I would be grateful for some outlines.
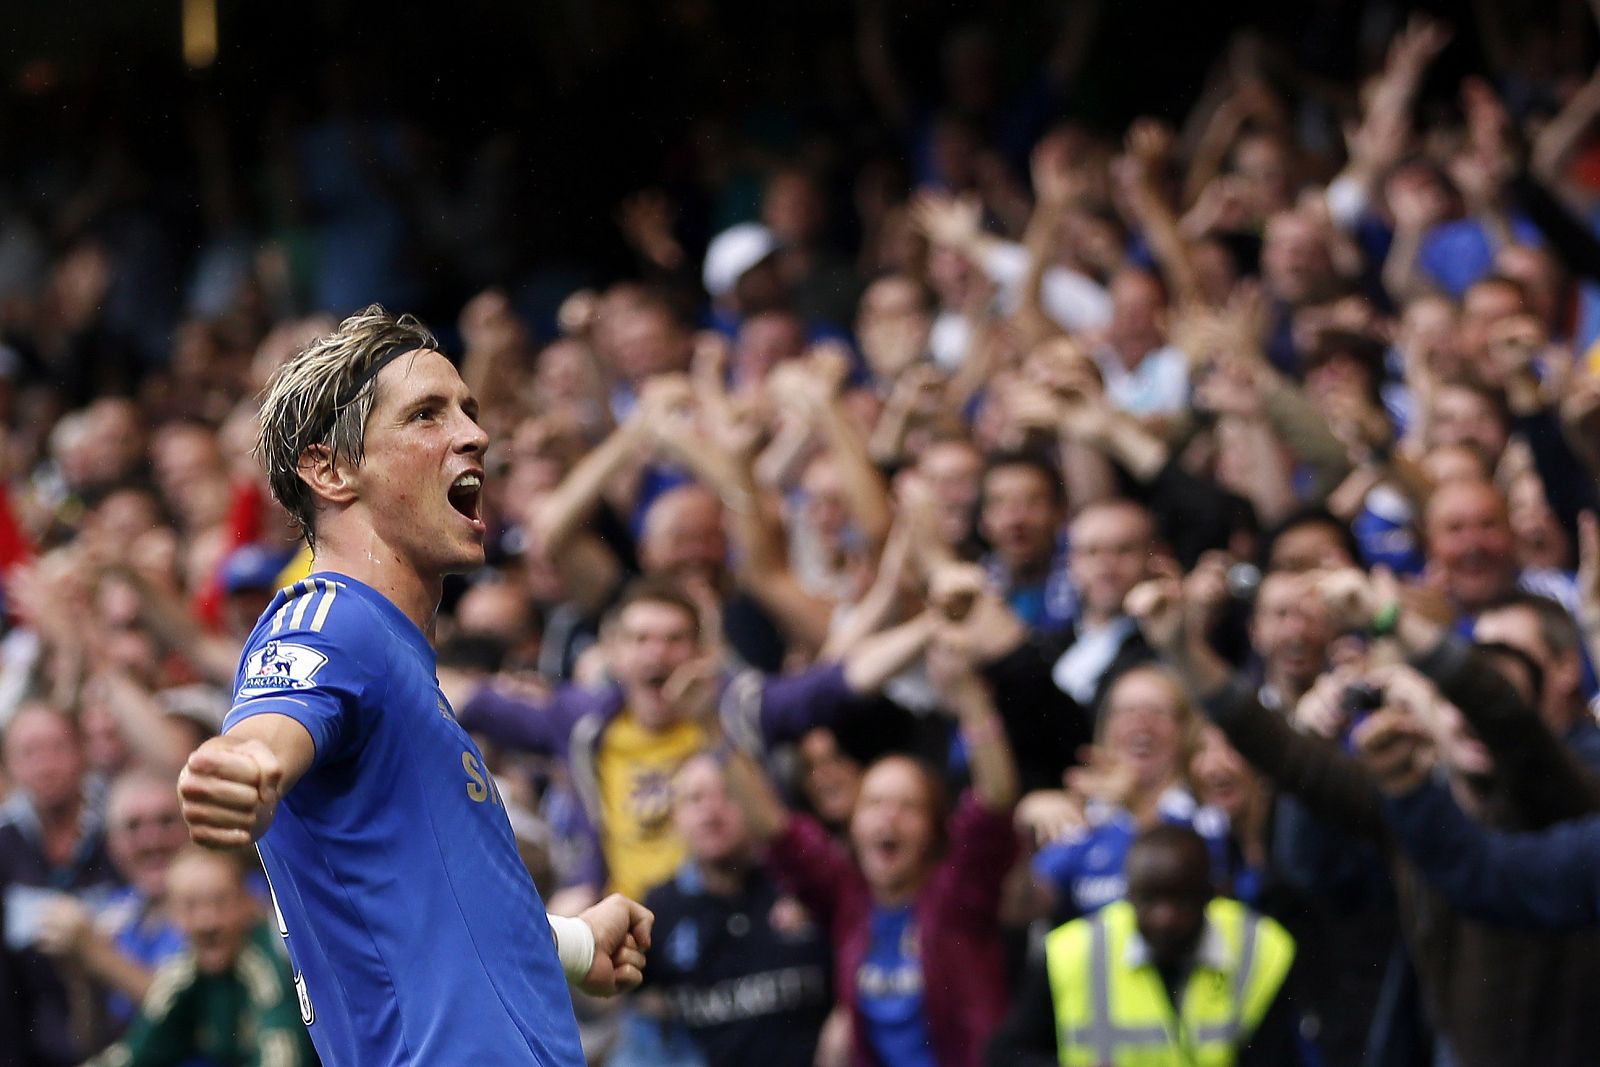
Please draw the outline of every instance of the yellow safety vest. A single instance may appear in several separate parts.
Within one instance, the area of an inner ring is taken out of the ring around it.
[[[1134,909],[1125,900],[1110,904],[1094,915],[1065,924],[1046,936],[1045,954],[1056,1019],[1060,1062],[1067,1067],[1232,1067],[1238,1049],[1258,1027],[1273,1002],[1294,958],[1294,939],[1274,920],[1256,915],[1236,901],[1216,897],[1207,905],[1206,920],[1226,945],[1227,966],[1219,970],[1213,963],[1198,963],[1188,979],[1177,1016],[1154,964],[1128,965],[1128,944],[1137,931]]]

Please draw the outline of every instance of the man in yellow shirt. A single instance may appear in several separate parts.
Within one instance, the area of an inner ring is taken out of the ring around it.
[[[707,743],[700,722],[715,714],[730,741],[759,759],[770,745],[798,740],[808,729],[836,721],[860,697],[870,695],[921,654],[936,622],[927,614],[858,642],[838,663],[824,663],[792,675],[766,675],[753,669],[724,674],[703,638],[699,613],[693,601],[668,580],[644,578],[631,585],[608,617],[606,644],[612,684],[597,688],[565,686],[543,701],[490,684],[479,689],[458,711],[462,726],[507,747],[564,756],[605,867],[587,872],[582,880],[594,889],[638,894],[674,875],[686,854],[671,826],[669,784],[679,765]]]
[[[671,722],[653,730],[626,707],[602,732],[596,763],[601,805],[600,840],[614,890],[642,894],[674,873],[684,860],[683,845],[671,827],[670,783],[680,765],[705,746],[704,731],[695,720]]]

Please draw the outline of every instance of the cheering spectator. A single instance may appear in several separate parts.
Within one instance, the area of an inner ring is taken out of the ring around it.
[[[191,845],[175,858],[168,871],[167,893],[175,920],[191,947],[157,970],[144,1004],[126,1036],[90,1063],[98,1067],[168,1064],[198,1055],[219,1063],[250,1063],[298,1067],[318,1062],[302,1021],[302,1000],[274,932],[260,917],[257,903],[245,884],[245,866],[237,854],[210,852]]]
[[[835,995],[852,1016],[855,1064],[980,1064],[983,1044],[1004,1011],[1006,992],[998,923],[1000,885],[1016,850],[1008,816],[1017,791],[1009,747],[987,690],[954,634],[934,648],[934,677],[947,705],[958,717],[972,766],[973,786],[949,816],[938,779],[928,768],[905,756],[887,756],[866,770],[848,831],[854,856],[809,818],[786,812],[752,763],[737,757],[732,770],[733,789],[775,876],[829,927],[835,955]]]
[[[676,875],[645,898],[657,918],[653,934],[661,948],[643,988],[662,997],[669,1021],[686,1027],[710,1067],[758,1062],[809,1067],[814,1061],[816,1042],[832,1000],[829,987],[830,963],[826,933],[798,900],[779,891],[760,864],[743,814],[730,796],[723,769],[714,756],[701,755],[686,761],[673,781],[673,820],[690,858]]]
[[[682,841],[671,831],[669,782],[680,764],[706,744],[705,708],[712,709],[721,726],[756,751],[799,736],[845,710],[854,696],[872,692],[919,653],[929,634],[929,621],[919,618],[856,646],[840,664],[819,666],[793,677],[767,677],[748,669],[733,677],[721,674],[696,604],[672,584],[647,579],[629,589],[613,613],[608,658],[614,681],[600,687],[566,686],[544,701],[485,686],[461,709],[462,724],[510,747],[561,755],[571,766],[606,868],[588,873],[593,891],[605,884],[639,894],[671,876],[684,859]]]
[[[109,990],[108,1009],[112,1024],[124,1027],[149,991],[154,969],[186,948],[185,937],[174,921],[167,900],[167,877],[172,860],[187,840],[173,781],[137,768],[113,781],[107,796],[106,847],[126,887],[107,900],[97,916],[75,898],[63,895],[52,902],[41,918],[40,949],[65,963],[73,964]]]
[[[49,939],[46,916],[60,894],[103,895],[115,887],[118,878],[106,847],[102,817],[86,794],[86,770],[81,738],[75,721],[51,707],[33,704],[16,712],[3,736],[6,773],[16,790],[6,801],[0,828],[0,884],[5,890],[9,987],[2,991],[8,1001],[3,1013],[17,1028],[7,1044],[27,1051],[30,1057],[44,1063],[71,1063],[92,1051],[96,1027],[93,996],[78,971],[59,967],[41,951],[48,945],[60,950],[63,938]]]
[[[1032,862],[1037,883],[1051,896],[1054,914],[1085,915],[1127,895],[1122,871],[1130,846],[1144,828],[1167,823],[1193,827],[1205,840],[1212,857],[1214,882],[1229,885],[1226,815],[1214,808],[1199,808],[1187,785],[1188,770],[1199,744],[1199,721],[1176,681],[1156,666],[1143,666],[1124,672],[1110,688],[1097,728],[1097,742],[1084,766],[1067,772],[1070,790],[1084,800],[1086,828],[1042,849]]]
[[[628,1003],[616,1067],[815,1056],[819,1065],[974,1063],[1025,973],[1023,925],[1046,910],[1002,823],[1011,797],[1063,910],[1102,910],[1122,896],[1121,859],[1137,830],[1169,820],[1201,828],[1219,884],[1293,934],[1308,1055],[1333,1067],[1583,1062],[1600,1022],[1581,1002],[1595,971],[1592,930],[1546,940],[1485,925],[1423,885],[1481,879],[1499,913],[1552,921],[1550,888],[1499,880],[1478,831],[1537,831],[1600,806],[1595,666],[1600,656],[1600,259],[1600,76],[1581,5],[1474,4],[1468,26],[1391,5],[1312,5],[1300,20],[1193,20],[1098,1],[995,11],[867,0],[796,23],[792,12],[671,4],[629,19],[578,4],[431,12],[437,94],[393,64],[382,43],[289,5],[276,20],[222,18],[208,67],[203,3],[185,17],[185,77],[141,35],[23,33],[0,103],[8,136],[0,194],[0,713],[7,754],[0,786],[0,1067],[57,1067],[99,1053],[177,938],[161,787],[221,725],[244,641],[267,601],[317,568],[252,455],[263,385],[353,308],[386,299],[438,325],[484,432],[481,485],[455,498],[484,528],[484,566],[444,586],[432,621],[441,710],[481,736],[468,792],[506,796],[520,846],[569,910],[611,885],[661,901],[664,939],[650,950],[651,996]],[[807,952],[835,948],[827,1023],[814,982],[772,983],[763,944]],[[239,77],[266,55],[305,53],[307,80]],[[1193,602],[1171,641],[1147,599]],[[1466,822],[1412,776],[1428,760]],[[1362,717],[1388,724],[1364,769]],[[1406,798],[1382,800],[1390,762],[1404,767]],[[597,1007],[587,1056],[607,1056]],[[1027,1053],[1060,1056],[1033,1026]],[[972,790],[947,820],[936,797]]]

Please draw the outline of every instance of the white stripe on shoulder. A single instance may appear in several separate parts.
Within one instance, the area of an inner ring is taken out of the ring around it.
[[[333,602],[336,596],[339,583],[331,580],[322,583],[319,579],[319,584],[324,584],[325,591],[317,609],[312,618],[309,629],[313,632],[320,632],[327,618]]]
[[[316,593],[322,589],[323,583],[321,579],[310,579],[300,583],[301,590],[296,602],[295,609],[289,620],[290,629],[297,629],[301,627],[311,603],[315,599]]]
[[[286,599],[274,615],[271,630],[275,633],[281,631],[284,624],[291,601]]]

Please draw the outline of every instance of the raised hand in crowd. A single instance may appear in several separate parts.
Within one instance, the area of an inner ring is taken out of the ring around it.
[[[1385,708],[1372,714],[1356,728],[1353,734],[1356,749],[1380,787],[1388,794],[1398,796],[1411,793],[1426,781],[1435,764],[1433,736],[1424,724],[1408,712],[1393,708]]]

